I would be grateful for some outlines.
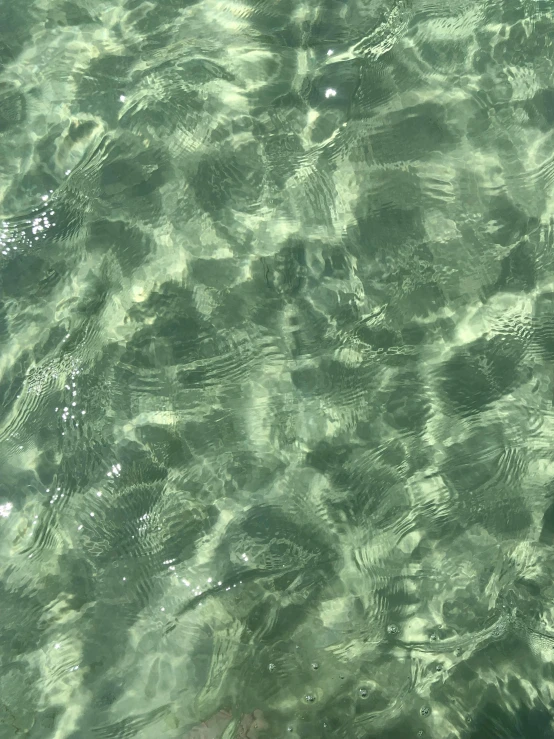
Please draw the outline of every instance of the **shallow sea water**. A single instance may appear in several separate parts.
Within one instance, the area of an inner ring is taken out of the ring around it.
[[[200,0],[33,0],[0,2],[0,739],[232,739],[323,739],[553,739],[554,665],[554,0]]]

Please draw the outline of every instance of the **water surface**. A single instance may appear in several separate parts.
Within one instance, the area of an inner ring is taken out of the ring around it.
[[[372,739],[553,738],[550,720],[554,683],[554,389],[554,3],[550,0],[258,0],[0,1],[0,739],[185,739],[193,727],[225,708],[235,716],[224,737],[240,736],[240,716],[260,709],[270,727],[260,737]]]

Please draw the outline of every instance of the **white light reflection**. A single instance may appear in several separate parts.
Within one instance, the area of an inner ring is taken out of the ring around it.
[[[31,248],[33,243],[46,236],[46,231],[57,224],[50,221],[48,217],[54,215],[53,209],[48,212],[45,210],[38,215],[24,222],[22,230],[18,231],[17,228],[6,221],[0,222],[0,250],[3,255],[7,256],[18,250],[18,246],[27,247]],[[54,191],[50,189],[49,193],[41,196],[43,202],[45,207]]]
[[[0,517],[4,518],[8,518],[13,508],[13,504],[11,502],[7,502],[7,503],[0,505]]]
[[[111,472],[110,470],[107,474],[108,477],[116,477],[120,475],[121,469],[121,464],[117,463],[119,464],[112,465]]]
[[[70,393],[72,399],[70,403],[66,401],[67,405],[64,405],[60,412],[59,407],[54,408],[56,413],[61,412],[61,418],[63,422],[73,421],[75,427],[79,427],[79,422],[76,418],[75,414],[77,411],[77,398],[78,392],[76,380],[80,372],[80,368],[76,368],[71,371],[70,376],[65,382],[64,389]],[[62,341],[63,343],[69,338],[70,334],[68,332]],[[81,415],[85,415],[85,410],[80,410]],[[65,431],[63,431],[61,435],[65,435]]]
[[[184,586],[191,589],[191,596],[194,598],[198,598],[203,595],[210,592],[213,588],[222,588],[223,584],[221,580],[216,580],[211,576],[201,580],[202,582],[207,583],[207,587],[201,584],[192,584],[190,580],[175,573],[175,574]],[[224,587],[224,591],[228,592],[243,584],[242,580]],[[248,561],[248,557],[245,552],[240,556],[244,561]],[[167,560],[163,563],[166,564],[176,560]],[[175,567],[171,566],[167,569],[174,571]]]

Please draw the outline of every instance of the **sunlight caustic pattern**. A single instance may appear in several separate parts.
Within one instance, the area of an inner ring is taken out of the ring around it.
[[[502,736],[552,737],[549,707],[554,697],[554,484],[552,386],[554,359],[554,7],[550,0],[315,0],[301,3],[234,0],[0,2],[0,657],[0,739],[209,739],[295,737],[299,739],[482,739]]]

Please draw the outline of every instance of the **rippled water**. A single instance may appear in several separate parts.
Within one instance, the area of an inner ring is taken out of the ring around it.
[[[553,737],[550,708],[554,695],[554,1],[550,0],[200,0],[32,0],[0,0],[0,739],[228,739],[232,737],[382,739],[504,739]]]

